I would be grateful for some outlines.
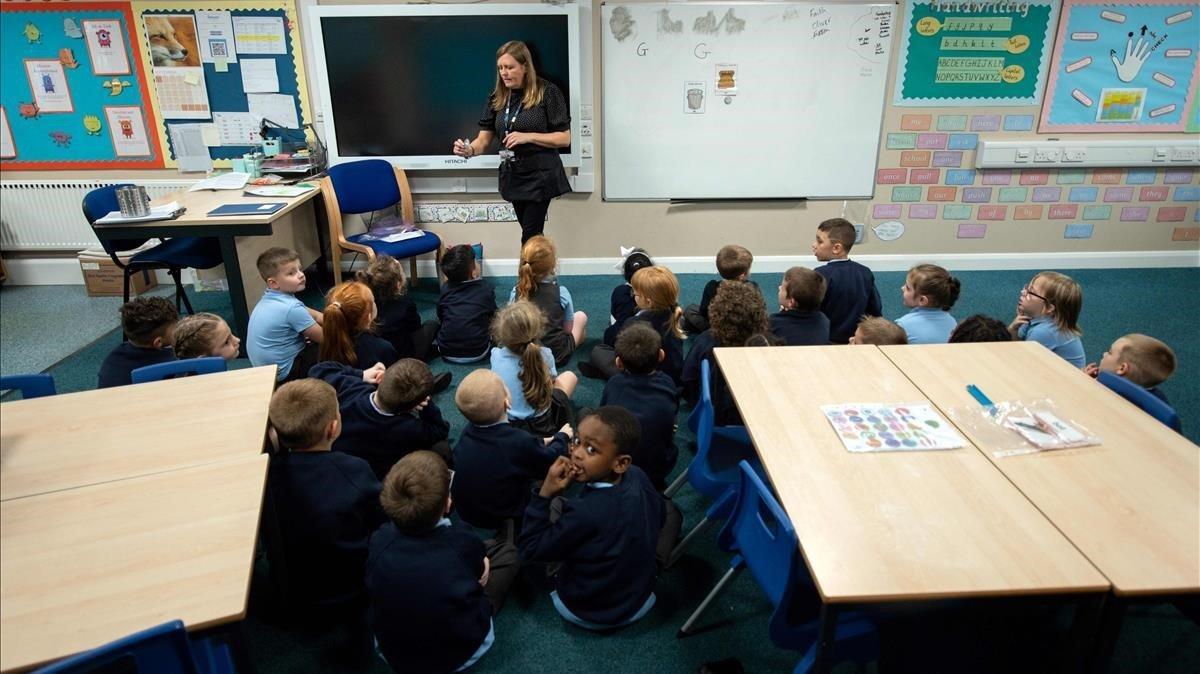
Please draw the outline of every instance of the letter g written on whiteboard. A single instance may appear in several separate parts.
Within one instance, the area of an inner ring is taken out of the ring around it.
[[[648,49],[645,42],[639,42],[636,48],[636,54],[639,56],[644,56],[648,53]]]

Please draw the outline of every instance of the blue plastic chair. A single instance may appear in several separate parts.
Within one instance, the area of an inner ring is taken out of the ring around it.
[[[722,549],[735,553],[729,569],[680,630],[679,636],[686,636],[698,618],[741,571],[748,569],[773,606],[768,633],[773,643],[782,648],[806,651],[794,672],[809,672],[814,662],[819,631],[819,597],[800,557],[797,536],[789,518],[762,479],[748,462],[739,463],[740,486],[736,502],[726,524],[718,536],[718,544]],[[839,615],[836,628],[835,655],[849,656],[860,662],[869,662],[878,658],[878,636],[873,624],[859,613],[847,612]]]
[[[123,301],[128,302],[130,298],[130,281],[133,274],[160,269],[166,270],[175,282],[175,302],[177,307],[185,307],[189,315],[194,312],[181,282],[181,272],[184,268],[207,269],[221,265],[222,259],[219,243],[216,238],[188,237],[175,237],[167,239],[158,245],[133,255],[126,264],[118,256],[118,252],[136,249],[153,236],[126,239],[100,239],[100,243],[116,265],[123,270]],[[119,208],[116,196],[116,190],[129,184],[105,186],[92,190],[84,197],[82,205],[84,215],[95,232],[96,220]]]
[[[152,382],[174,377],[199,375],[223,372],[227,371],[227,363],[222,357],[202,357],[172,361],[146,366],[132,370],[131,379],[133,384],[138,384]]]
[[[56,389],[53,377],[48,374],[20,374],[0,377],[0,391],[11,390],[18,390],[24,399],[29,399],[55,395]]]
[[[1118,375],[1108,372],[1100,372],[1096,379],[1101,383],[1174,431],[1181,433],[1181,421],[1177,413],[1172,407],[1155,396],[1146,389]]]
[[[423,236],[396,242],[390,242],[362,239],[367,233],[345,236],[342,219],[343,213],[364,214],[400,206],[402,220],[407,223],[415,223],[413,200],[408,178],[404,170],[381,159],[369,159],[339,164],[329,168],[327,177],[320,181],[329,227],[335,279],[335,284],[342,281],[341,259],[343,249],[366,255],[369,264],[377,254],[386,254],[398,260],[410,259],[410,283],[415,285],[417,281],[416,255],[436,251],[435,265],[440,263],[442,248],[441,238],[427,230]]]
[[[127,636],[100,647],[78,654],[37,670],[36,674],[84,674],[120,662],[132,664],[134,671],[156,674],[215,674],[235,671],[229,646],[206,639],[190,639],[182,622],[175,620]],[[129,671],[126,667],[119,671]]]
[[[685,472],[687,481],[700,493],[714,500],[700,522],[696,524],[673,550],[665,566],[672,566],[696,537],[717,522],[727,517],[733,506],[740,483],[736,460],[747,460],[761,474],[763,469],[744,426],[715,427],[715,414],[711,394],[711,362],[706,358],[701,364],[700,399],[691,416],[696,419],[697,453]],[[714,450],[724,458],[728,457],[728,467],[722,468],[714,464]],[[680,480],[678,479],[667,489],[670,495]]]

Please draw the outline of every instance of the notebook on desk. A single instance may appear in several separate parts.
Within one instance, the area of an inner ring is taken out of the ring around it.
[[[206,216],[232,216],[255,215],[268,215],[272,214],[286,206],[285,202],[271,202],[267,203],[225,204],[208,212]]]

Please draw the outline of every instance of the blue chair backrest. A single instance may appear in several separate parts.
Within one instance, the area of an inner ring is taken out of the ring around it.
[[[713,468],[710,455],[713,446],[715,414],[712,402],[710,382],[711,376],[711,362],[706,358],[701,364],[700,398],[691,416],[696,419],[695,432],[697,440],[697,451],[696,456],[688,469],[688,482],[699,492],[712,499],[718,498],[729,488],[736,485],[736,480],[721,479]]]
[[[343,213],[359,214],[386,209],[402,201],[393,165],[383,159],[370,159],[339,164],[330,167],[328,173],[337,196],[339,211]]]
[[[7,390],[19,390],[24,399],[28,399],[56,395],[56,389],[53,377],[47,374],[20,374],[0,377],[0,391]]]
[[[1100,372],[1097,378],[1099,382],[1138,407],[1154,418],[1177,432],[1181,432],[1181,421],[1176,411],[1170,406],[1144,388],[1118,375],[1108,372]]]
[[[118,188],[132,186],[131,184],[120,184],[103,186],[90,191],[84,198],[82,204],[83,213],[89,224],[94,225],[95,221],[113,211],[119,210],[119,205],[115,193]],[[150,237],[145,238],[120,239],[101,241],[104,250],[112,255],[116,252],[134,249],[144,244]]]
[[[132,384],[137,384],[157,381],[174,376],[185,376],[215,373],[227,371],[227,364],[223,357],[204,357],[180,360],[156,364],[135,369],[131,373]]]
[[[746,460],[739,463],[741,485],[737,501],[726,525],[720,535],[722,547],[729,543],[736,547],[757,582],[775,607],[779,606],[792,579],[798,548],[797,537],[789,518],[770,490]]]
[[[78,654],[38,670],[35,674],[82,674],[123,661],[134,664],[135,671],[157,674],[199,674],[183,622],[176,620],[135,633],[89,651]],[[122,667],[120,671],[129,671]]]

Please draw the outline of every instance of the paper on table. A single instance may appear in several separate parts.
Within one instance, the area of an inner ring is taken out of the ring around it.
[[[247,97],[249,111],[285,128],[294,129],[301,128],[297,116],[294,96],[286,94],[262,93],[249,93]]]
[[[212,118],[219,132],[220,146],[238,146],[257,145],[260,141],[260,117],[250,112],[212,112]]]
[[[212,161],[208,152],[208,148],[204,142],[201,124],[168,124],[168,131],[171,143],[171,148],[181,172],[206,172],[212,170]]]
[[[220,146],[221,144],[220,135],[216,124],[210,123],[197,124],[200,128],[204,144],[209,147]]]
[[[247,187],[244,192],[249,195],[267,197],[295,197],[309,192],[315,188],[310,187],[306,187],[279,185],[270,185],[266,186],[261,186]]]
[[[929,403],[909,403],[851,403],[820,406],[823,412],[848,451],[857,452],[931,450],[961,448],[967,443],[950,423],[934,410]]]
[[[237,53],[246,54],[287,54],[284,30],[284,22],[282,17],[257,16],[238,16],[233,18],[233,22]]]
[[[248,173],[238,172],[229,172],[199,181],[189,188],[189,192],[204,190],[219,190],[242,189],[246,184],[250,177]]]
[[[230,11],[196,11],[195,15],[197,34],[196,38],[201,52],[201,61],[205,63],[215,63],[217,59],[225,59],[227,63],[236,63],[237,59],[234,47],[234,34]]]
[[[110,212],[96,221],[97,224],[103,224],[117,222],[142,222],[168,219],[172,219],[185,210],[176,200],[159,206],[152,206],[148,215],[127,217],[122,215],[119,210]]]
[[[243,91],[247,93],[273,93],[279,91],[279,84],[275,59],[256,59],[244,58],[241,62],[241,70]]]

